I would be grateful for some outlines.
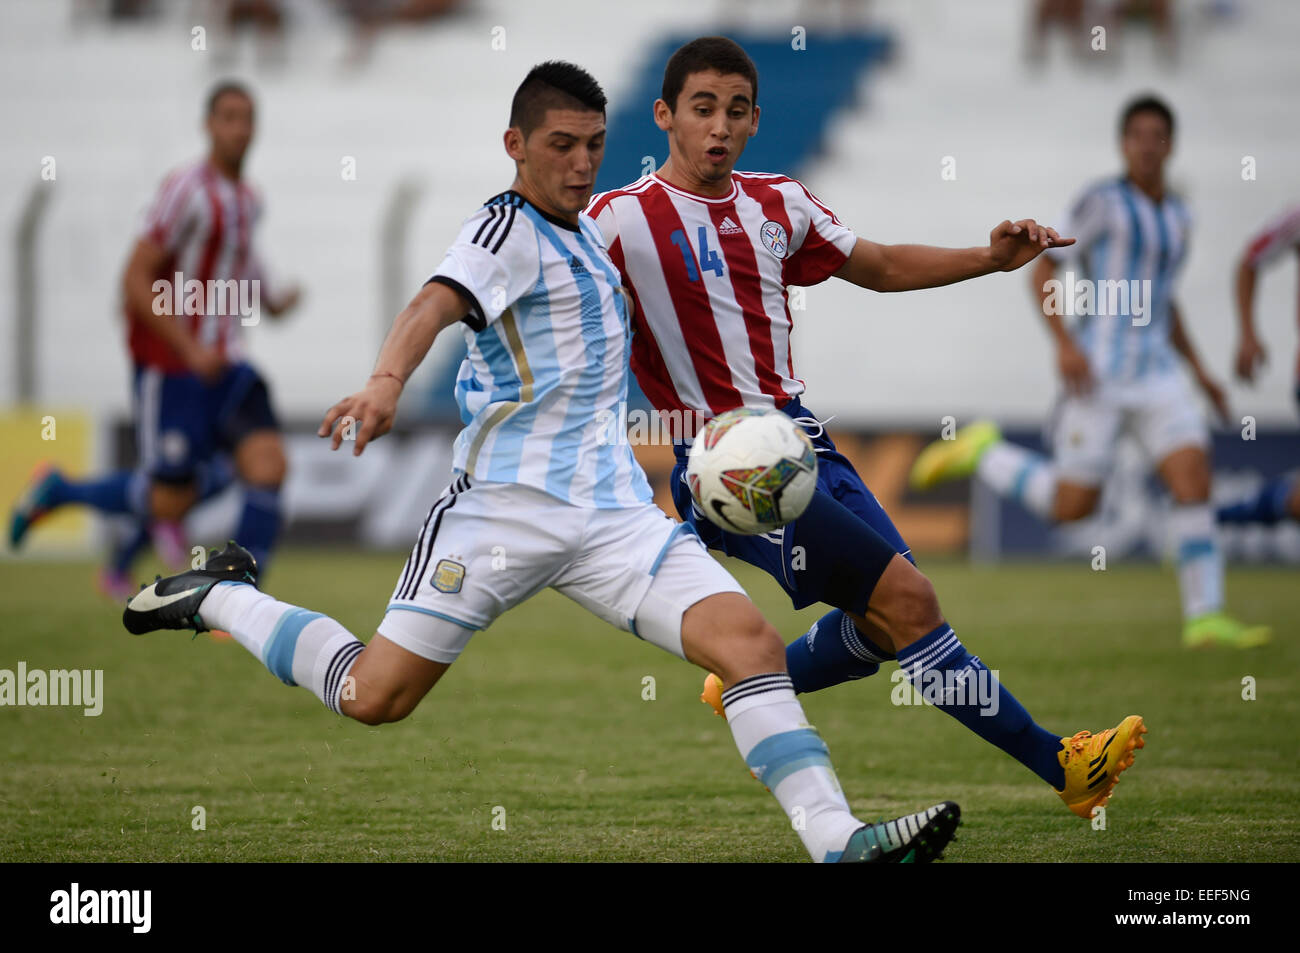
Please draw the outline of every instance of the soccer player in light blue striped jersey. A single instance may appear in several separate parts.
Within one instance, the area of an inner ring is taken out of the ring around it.
[[[815,861],[925,861],[934,859],[953,835],[960,813],[951,801],[879,824],[865,825],[851,814],[825,747],[796,698],[780,637],[690,530],[658,509],[628,442],[604,439],[627,394],[631,305],[594,222],[582,213],[590,198],[605,143],[605,97],[593,78],[572,64],[552,62],[535,67],[516,93],[503,143],[517,170],[514,185],[472,214],[433,275],[395,322],[365,388],[330,408],[319,431],[337,448],[352,435],[355,455],[391,428],[401,390],[441,331],[462,324],[469,349],[455,388],[465,426],[455,442],[452,482],[430,508],[375,636],[365,646],[338,621],[274,599],[256,588],[256,564],[234,543],[202,569],[160,580],[133,598],[123,617],[128,631],[219,628],[229,632],[286,684],[307,686],[332,710],[370,725],[403,719],[456,660],[475,632],[546,587],[554,588],[607,622],[723,677],[728,727],[751,772],[771,790]]]
[[[1164,168],[1172,149],[1174,118],[1166,103],[1147,95],[1131,102],[1121,114],[1120,133],[1125,173],[1088,187],[1073,206],[1066,232],[1078,238],[1074,247],[1046,250],[1031,279],[1057,348],[1057,361],[1065,391],[1054,416],[1051,460],[1002,440],[993,424],[982,421],[959,432],[956,440],[936,441],[921,454],[913,470],[913,485],[923,487],[973,472],[1002,495],[1015,499],[1037,516],[1057,523],[1079,520],[1095,511],[1121,435],[1127,430],[1137,437],[1174,500],[1170,529],[1175,546],[1184,623],[1183,642],[1192,647],[1218,643],[1248,648],[1270,639],[1267,626],[1247,626],[1224,612],[1224,569],[1210,498],[1211,476],[1208,427],[1179,366],[1181,360],[1221,419],[1229,417],[1225,394],[1199,361],[1175,298],[1175,279],[1186,257],[1192,223],[1184,201],[1167,190]],[[1058,276],[1057,264],[1069,266]]]

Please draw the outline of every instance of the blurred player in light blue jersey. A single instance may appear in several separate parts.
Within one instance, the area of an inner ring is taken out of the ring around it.
[[[1078,237],[1074,248],[1048,250],[1036,265],[1032,281],[1057,347],[1057,361],[1065,389],[1054,417],[1051,460],[1002,440],[996,426],[981,421],[927,447],[914,465],[912,483],[920,488],[974,473],[1001,495],[1017,500],[1039,517],[1055,522],[1078,521],[1095,511],[1121,435],[1127,430],[1137,437],[1174,499],[1170,528],[1175,540],[1186,646],[1220,644],[1249,647],[1268,641],[1268,627],[1244,625],[1224,612],[1224,569],[1210,498],[1209,432],[1178,364],[1180,356],[1221,419],[1229,417],[1224,392],[1202,366],[1184,326],[1174,294],[1175,278],[1186,256],[1191,222],[1184,201],[1166,191],[1164,167],[1172,148],[1175,118],[1160,99],[1148,96],[1133,101],[1122,113],[1120,128],[1125,174],[1090,186],[1074,204],[1067,232]],[[1058,277],[1056,264],[1068,263],[1070,270]]]
[[[852,815],[819,735],[810,727],[786,669],[782,639],[686,525],[675,522],[653,504],[650,486],[627,441],[607,441],[607,419],[627,401],[630,328],[629,300],[594,221],[581,213],[591,196],[605,140],[605,96],[593,78],[572,63],[552,62],[535,67],[516,92],[504,144],[517,172],[513,186],[474,211],[424,287],[396,319],[365,388],[331,408],[319,430],[335,447],[355,436],[354,454],[391,428],[400,392],[440,332],[462,324],[468,349],[455,389],[465,426],[455,442],[452,482],[430,508],[374,637],[365,645],[335,620],[276,600],[256,589],[257,563],[235,543],[198,570],[161,580],[132,599],[123,616],[127,629],[137,634],[159,628],[227,630],[286,684],[307,686],[333,711],[372,725],[407,716],[464,650],[474,633],[549,586],[608,623],[722,676],[730,731],[751,772],[772,791],[815,861],[925,861],[934,859],[952,837],[960,812],[951,801],[877,825],[865,825]]]

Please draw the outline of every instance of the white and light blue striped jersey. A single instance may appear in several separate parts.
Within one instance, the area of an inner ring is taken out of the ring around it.
[[[1076,302],[1073,338],[1088,357],[1094,377],[1101,382],[1134,382],[1174,372],[1179,361],[1171,342],[1171,311],[1176,276],[1185,259],[1192,224],[1185,203],[1169,193],[1158,203],[1125,178],[1110,178],[1086,189],[1074,204],[1059,234],[1078,238],[1076,245],[1045,252],[1055,260],[1069,264],[1055,276],[1063,285],[1064,295]],[[1093,313],[1089,314],[1082,293],[1084,280],[1090,283]]]
[[[626,295],[594,221],[582,214],[576,226],[539,210],[518,193],[510,190],[490,200],[469,218],[430,280],[450,285],[472,303],[465,319],[468,354],[459,371],[455,392],[465,427],[455,440],[453,468],[481,480],[531,485],[569,503],[590,508],[615,508],[652,501],[651,488],[626,439],[610,422],[621,421],[628,390],[630,327]]]

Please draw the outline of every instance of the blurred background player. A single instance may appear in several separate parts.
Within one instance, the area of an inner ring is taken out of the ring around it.
[[[590,207],[635,305],[632,367],[645,394],[667,418],[706,420],[736,407],[779,409],[810,430],[819,460],[817,491],[803,516],[772,533],[750,536],[732,534],[711,523],[693,503],[685,472],[692,429],[674,435],[676,458],[670,485],[678,512],[707,545],[761,568],[779,582],[797,609],[821,602],[835,608],[787,647],[786,661],[796,692],[810,692],[876,673],[881,663],[895,658],[916,687],[936,677],[988,684],[997,704],[981,704],[965,692],[932,698],[937,707],[1047,781],[1072,811],[1085,818],[1105,802],[1145,731],[1141,717],[1129,716],[1116,728],[1064,738],[1038,726],[1023,706],[960,641],[942,613],[937,597],[887,513],[800,398],[805,384],[794,376],[786,286],[813,286],[833,276],[877,292],[921,289],[1021,267],[1060,238],[1031,220],[997,225],[986,247],[950,249],[919,245],[880,245],[855,236],[797,180],[777,174],[732,171],[759,122],[757,69],[743,48],[727,37],[701,37],[682,46],[669,59],[653,117],[668,139],[669,157],[657,172],[597,197]],[[720,684],[709,676],[704,697],[721,714]]]
[[[1165,165],[1173,147],[1174,116],[1164,101],[1148,96],[1133,100],[1122,112],[1119,135],[1126,173],[1088,187],[1074,204],[1067,227],[1079,242],[1073,249],[1048,251],[1034,268],[1032,285],[1057,346],[1057,363],[1066,389],[1053,421],[1053,456],[1051,460],[1001,439],[997,426],[983,421],[960,430],[954,439],[934,441],[918,458],[912,472],[912,484],[921,489],[974,472],[1000,495],[1016,500],[1041,519],[1057,522],[1080,521],[1096,509],[1122,433],[1133,431],[1175,502],[1171,518],[1184,620],[1183,642],[1192,647],[1215,643],[1245,647],[1262,644],[1271,637],[1268,627],[1245,625],[1224,612],[1224,566],[1210,500],[1211,478],[1208,428],[1177,365],[1180,355],[1222,420],[1229,418],[1224,392],[1201,365],[1174,299],[1174,284],[1190,238],[1190,218],[1184,201],[1166,190]],[[1056,263],[1074,259],[1083,273],[1056,285]],[[1082,313],[1076,325],[1067,330],[1062,313]],[[1069,289],[1091,290],[1092,306]]]
[[[1285,252],[1300,254],[1300,204],[1270,223],[1250,241],[1237,269],[1236,294],[1239,325],[1239,338],[1235,362],[1237,376],[1243,381],[1253,382],[1256,370],[1266,361],[1266,351],[1256,332],[1254,322],[1254,302],[1258,272],[1261,267],[1279,261]],[[1220,522],[1275,524],[1284,519],[1300,520],[1300,474],[1290,473],[1267,480],[1253,497],[1219,509],[1217,515]],[[1296,364],[1295,397],[1300,411],[1300,353]]]
[[[263,566],[280,528],[279,492],[287,469],[283,445],[265,382],[244,358],[240,325],[257,317],[244,306],[257,301],[274,317],[284,313],[297,303],[297,289],[278,294],[269,286],[254,247],[253,233],[262,211],[261,199],[242,178],[242,168],[254,131],[254,103],[248,90],[236,82],[222,82],[207,98],[206,127],[211,147],[208,156],[168,175],[153,203],[125,271],[123,282],[129,346],[134,366],[133,400],[139,461],[135,471],[119,471],[97,479],[75,480],[50,467],[39,471],[11,518],[11,544],[17,548],[32,525],[59,506],[82,503],[107,514],[133,514],[139,525],[113,551],[100,576],[100,588],[115,598],[133,593],[128,566],[151,533],[165,561],[174,566],[189,559],[179,522],[198,500],[219,492],[235,474],[244,486],[244,501],[236,535]]]

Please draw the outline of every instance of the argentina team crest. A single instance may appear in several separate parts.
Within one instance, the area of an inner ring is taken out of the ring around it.
[[[449,559],[441,559],[436,565],[431,580],[432,587],[441,592],[449,594],[457,593],[461,590],[466,571],[463,564]]]
[[[788,252],[788,236],[784,226],[773,220],[768,220],[763,223],[760,232],[760,237],[763,244],[772,255],[779,259],[784,259]]]

